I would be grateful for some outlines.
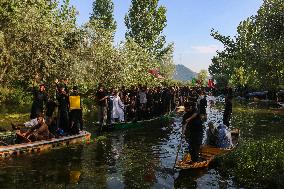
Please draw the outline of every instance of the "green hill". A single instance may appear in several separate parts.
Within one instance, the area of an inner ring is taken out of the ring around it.
[[[193,78],[198,74],[196,73],[190,69],[183,65],[179,64],[177,65],[176,66],[176,71],[173,77],[173,79],[183,81],[191,80]]]

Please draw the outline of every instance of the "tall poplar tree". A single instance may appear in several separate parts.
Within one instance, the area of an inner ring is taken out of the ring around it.
[[[114,14],[113,16],[114,9],[114,5],[112,1],[113,0],[94,0],[93,5],[93,11],[91,15],[90,20],[91,22],[96,21],[98,25],[98,27],[108,30],[116,31],[116,22],[114,19]]]
[[[159,0],[132,0],[132,3],[127,15],[125,17],[125,23],[127,27],[126,38],[131,38],[142,47],[155,54],[159,56],[166,53],[172,46],[166,46],[166,42],[165,37],[162,33],[167,24],[166,13],[166,8],[163,6],[158,6]]]

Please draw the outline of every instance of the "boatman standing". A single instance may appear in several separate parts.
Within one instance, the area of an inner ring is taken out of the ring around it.
[[[223,124],[227,126],[228,127],[230,127],[230,123],[232,111],[232,101],[233,95],[232,88],[227,88],[226,91],[227,95],[226,93],[225,102],[225,109],[223,115]]]
[[[189,154],[190,152],[192,162],[196,162],[200,161],[199,156],[200,147],[202,143],[203,133],[203,127],[199,112],[196,109],[196,105],[193,103],[185,102],[184,104],[185,108],[185,112],[186,112],[183,117],[183,134],[184,134],[189,145]]]

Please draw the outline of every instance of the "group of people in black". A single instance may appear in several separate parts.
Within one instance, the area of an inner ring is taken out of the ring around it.
[[[44,84],[40,84],[33,87],[33,100],[30,117],[31,120],[23,124],[12,124],[12,129],[18,129],[22,126],[27,129],[29,134],[33,133],[34,136],[36,136],[34,140],[41,139],[46,139],[59,136],[63,136],[73,134],[78,134],[80,130],[83,130],[82,108],[81,105],[74,108],[70,103],[70,99],[72,96],[78,98],[80,105],[80,95],[76,86],[73,87],[72,91],[69,91],[67,84],[67,80],[63,79],[62,82],[55,80],[55,95],[48,95]],[[57,113],[55,116],[55,111]]]
[[[111,124],[115,122],[125,122],[134,121],[145,120],[160,116],[168,113],[174,110],[178,105],[182,105],[186,102],[191,101],[197,101],[199,95],[197,91],[188,87],[179,87],[175,86],[165,87],[158,87],[148,88],[145,86],[140,85],[137,87],[131,87],[129,90],[123,87],[119,90],[115,89],[111,89],[107,90],[100,84],[96,93],[96,97],[98,106],[98,120],[100,125]],[[118,108],[116,102],[118,98]],[[116,113],[117,109],[121,109],[117,113]],[[117,117],[116,114],[119,114]]]
[[[203,130],[202,124],[206,119],[206,112],[207,102],[205,93],[203,89],[196,88],[172,86],[168,87],[157,87],[149,88],[141,85],[127,89],[123,86],[120,90],[114,89],[106,89],[100,84],[95,95],[98,107],[98,121],[100,125],[111,124],[117,122],[124,122],[146,120],[166,114],[172,111],[178,106],[185,106],[185,113],[183,117],[184,133],[190,146],[190,153],[193,161],[198,161],[198,151],[202,142]],[[62,80],[60,83],[57,79],[55,82],[55,95],[48,95],[44,84],[40,84],[38,88],[33,90],[33,102],[30,116],[31,121],[21,125],[28,128],[32,131],[34,130],[43,131],[45,138],[49,135],[48,137],[73,134],[78,134],[80,130],[83,130],[83,126],[82,111],[80,95],[76,86],[70,92],[67,86],[67,80]],[[231,100],[232,96],[230,92],[227,96],[225,104],[224,123],[228,125],[231,113]],[[71,97],[76,97],[80,105],[74,108],[70,103]],[[15,130],[19,125],[12,125]]]

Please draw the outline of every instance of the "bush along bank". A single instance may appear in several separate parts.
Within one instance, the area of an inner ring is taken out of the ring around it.
[[[233,176],[239,183],[246,187],[253,188],[284,188],[284,139],[264,139],[260,141],[255,141],[251,140],[243,141],[241,145],[232,153],[226,156],[220,157],[224,164],[220,167],[221,171]]]

